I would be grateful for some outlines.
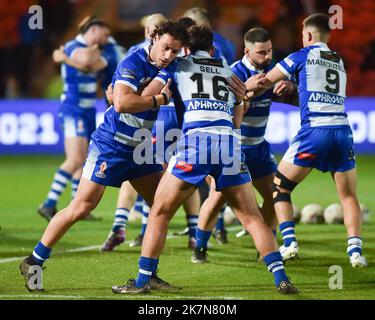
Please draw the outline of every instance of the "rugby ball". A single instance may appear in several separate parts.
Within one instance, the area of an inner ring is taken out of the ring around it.
[[[344,221],[343,209],[341,204],[337,203],[333,203],[325,208],[324,213],[324,219],[327,224],[342,224]]]
[[[362,214],[362,222],[364,223],[368,223],[370,219],[370,212],[369,210],[364,204],[360,203],[360,206]]]
[[[232,225],[238,223],[240,223],[239,222],[236,216],[231,207],[227,205],[226,207],[225,205],[224,216],[224,221],[226,225]]]
[[[301,217],[300,222],[306,224],[313,224],[322,223],[324,222],[323,209],[321,205],[317,204],[307,204],[301,211]]]

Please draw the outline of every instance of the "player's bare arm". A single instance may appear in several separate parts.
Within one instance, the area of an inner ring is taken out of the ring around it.
[[[162,105],[168,104],[171,96],[171,92],[169,88],[170,84],[170,80],[163,86],[161,90],[158,91],[161,93],[154,95],[143,95],[141,96],[129,87],[123,84],[119,83],[115,85],[113,97],[113,101],[116,112],[127,113],[136,113],[158,108]],[[146,91],[144,94],[148,93]]]

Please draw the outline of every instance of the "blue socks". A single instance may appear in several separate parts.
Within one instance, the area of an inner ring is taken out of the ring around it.
[[[51,249],[47,247],[40,241],[36,246],[33,251],[31,256],[34,262],[35,261],[38,265],[42,266],[44,262],[48,259],[52,250],[53,249]]]
[[[288,278],[286,274],[284,268],[284,266],[281,255],[278,251],[269,254],[263,258],[264,261],[267,266],[269,271],[273,273],[276,286],[278,287],[281,282],[284,281],[288,281]]]
[[[212,231],[205,231],[198,228],[197,227],[196,234],[196,248],[207,248],[208,241],[212,233]]]
[[[129,210],[125,208],[117,208],[115,212],[115,217],[114,222],[112,227],[112,231],[115,232],[116,232],[121,229],[125,229],[128,218],[130,214]]]
[[[136,199],[136,201],[134,205],[134,210],[141,213],[142,211],[143,205],[143,201],[144,201],[141,195],[139,193]]]
[[[295,232],[295,223],[292,221],[287,221],[285,222],[280,224],[279,228],[281,233],[282,233],[284,244],[284,246],[288,247],[291,243],[291,242],[296,241]]]
[[[215,228],[217,230],[223,231],[224,229],[224,216],[225,206],[223,206],[223,207],[220,211],[220,213],[219,213],[217,222]]]
[[[144,200],[142,211],[143,217],[142,215],[142,220],[141,235],[144,235],[145,233],[148,221],[148,217],[150,209],[150,208]]]
[[[189,215],[191,216],[186,216],[187,220],[187,224],[189,231],[189,238],[196,238],[197,229],[198,221],[198,215]]]
[[[78,187],[80,180],[81,179],[72,179],[71,184],[71,193],[72,199],[74,199],[76,195]]]
[[[68,182],[72,179],[72,175],[69,173],[61,169],[60,169],[55,173],[53,182],[51,186],[45,202],[44,201],[44,206],[52,208],[55,208],[58,200],[63,192],[66,188]]]
[[[138,276],[135,283],[136,287],[141,288],[143,287],[149,282],[152,275],[155,274],[157,267],[158,263],[158,259],[149,258],[141,256],[139,260],[139,271]]]

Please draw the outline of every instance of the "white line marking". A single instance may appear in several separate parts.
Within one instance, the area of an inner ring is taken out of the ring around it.
[[[122,295],[116,294],[104,296],[83,296],[77,295],[79,296],[67,295],[56,295],[30,294],[28,295],[0,295],[0,299],[3,298],[20,298],[33,299],[40,298],[44,299],[49,298],[72,299],[85,299],[83,300],[90,299],[129,299],[129,295]],[[240,297],[226,296],[176,296],[172,295],[168,296],[158,296],[151,294],[146,295],[132,295],[132,297],[140,297],[144,298],[148,300],[153,299],[164,299],[168,298],[175,299],[182,299],[201,300],[199,299],[208,300],[218,299],[227,300],[240,300],[244,299]]]
[[[65,250],[64,251],[55,253],[55,257],[57,255],[61,255],[67,253],[83,252],[88,251],[97,250],[101,248],[101,245],[95,245],[91,246],[88,246]],[[14,257],[4,258],[0,259],[0,265],[1,263],[5,263],[22,260],[23,259],[27,257],[25,256],[17,256],[19,257]],[[227,228],[227,230],[231,232],[232,231],[242,230],[242,226],[235,226]],[[177,238],[178,236],[169,235],[168,234],[167,239]],[[129,240],[123,243],[128,244],[132,241]]]

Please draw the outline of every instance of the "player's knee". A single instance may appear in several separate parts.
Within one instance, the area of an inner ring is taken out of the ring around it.
[[[277,172],[273,182],[273,202],[274,204],[278,202],[291,202],[291,193],[297,185],[298,183],[294,182],[290,180],[281,173],[278,170]]]
[[[83,219],[89,215],[90,213],[95,207],[91,202],[85,201],[77,201],[73,200],[71,204],[71,218],[73,222],[76,222]]]

